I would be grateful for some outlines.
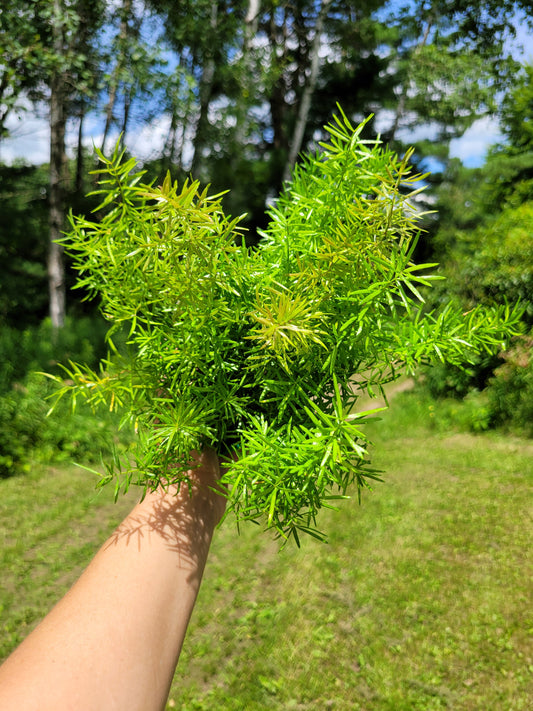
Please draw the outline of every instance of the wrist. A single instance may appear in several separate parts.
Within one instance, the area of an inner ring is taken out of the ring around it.
[[[172,516],[182,516],[202,522],[204,526],[214,529],[221,519],[224,513],[226,505],[226,498],[223,490],[219,483],[221,474],[218,456],[213,450],[205,450],[200,453],[194,451],[191,455],[191,467],[187,473],[188,479],[177,482],[172,482],[153,491],[148,493],[140,504],[144,509],[151,510],[152,514],[163,511],[172,512]]]

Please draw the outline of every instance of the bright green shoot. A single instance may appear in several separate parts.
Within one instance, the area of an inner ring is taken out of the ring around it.
[[[286,539],[304,532],[323,538],[315,523],[318,511],[356,486],[360,490],[378,475],[370,467],[364,425],[374,412],[355,412],[359,396],[376,394],[402,372],[436,359],[465,364],[479,351],[497,349],[516,330],[519,314],[503,308],[500,312],[474,311],[464,315],[450,306],[437,314],[423,312],[421,290],[432,283],[431,264],[415,265],[411,260],[418,233],[412,200],[422,176],[410,174],[409,152],[402,160],[378,142],[361,140],[362,125],[354,129],[342,113],[327,129],[331,137],[318,154],[305,159],[269,213],[270,223],[258,248],[245,248],[238,220],[224,216],[220,196],[211,196],[194,181],[178,186],[168,175],[160,186],[142,183],[143,175],[117,148],[111,158],[101,157],[98,220],[72,217],[72,231],[63,241],[79,273],[78,285],[100,298],[102,312],[111,325],[109,333],[110,355],[97,373],[75,363],[66,369],[70,383],[59,391],[122,411],[138,432],[134,457],[112,463],[102,482],[116,480],[116,492],[134,483],[151,488],[172,479],[183,479],[191,450],[210,446],[229,459],[225,477],[230,508],[240,520],[259,521]],[[119,354],[112,337],[120,327],[128,329],[128,352]]]

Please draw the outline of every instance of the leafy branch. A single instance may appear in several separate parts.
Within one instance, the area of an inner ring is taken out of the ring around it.
[[[111,324],[108,337],[112,353],[97,373],[71,363],[58,397],[68,394],[123,411],[139,432],[135,461],[113,461],[105,483],[117,475],[125,488],[133,481],[150,489],[171,479],[185,480],[190,450],[210,446],[229,459],[223,479],[228,489],[229,506],[240,520],[260,521],[286,539],[303,533],[325,537],[317,528],[317,513],[355,485],[359,491],[378,475],[370,466],[364,425],[376,411],[353,413],[360,395],[378,391],[405,370],[440,358],[463,365],[484,349],[496,349],[518,329],[519,310],[462,312],[450,305],[438,314],[424,312],[422,290],[434,282],[433,264],[414,265],[411,260],[418,233],[413,202],[421,176],[411,174],[408,154],[401,160],[379,142],[361,139],[364,124],[354,128],[342,113],[327,127],[331,140],[297,166],[292,179],[269,212],[270,222],[257,249],[244,247],[238,220],[224,215],[220,195],[210,196],[196,181],[186,181],[181,187],[167,175],[161,186],[142,183],[143,173],[117,148],[109,159],[101,155],[99,221],[71,216],[72,232],[62,240],[79,273],[78,286],[100,296],[102,312]],[[113,340],[117,328],[127,326],[128,356],[119,354]]]

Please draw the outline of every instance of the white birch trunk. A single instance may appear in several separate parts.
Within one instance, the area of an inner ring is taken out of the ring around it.
[[[307,124],[312,97],[317,83],[319,68],[319,54],[321,42],[321,37],[325,18],[332,0],[323,0],[318,14],[315,26],[315,31],[311,48],[311,57],[309,78],[304,88],[299,107],[298,114],[290,146],[288,158],[284,168],[283,181],[289,180],[291,171],[295,164],[299,153],[302,147],[303,139]]]
[[[63,261],[63,247],[55,242],[62,236],[64,219],[63,198],[64,159],[65,151],[65,91],[64,78],[60,70],[56,69],[51,81],[50,104],[50,171],[49,204],[49,244],[48,257],[49,311],[53,329],[57,330],[63,327],[65,319],[66,301],[65,272]],[[61,0],[54,0],[54,49],[58,57],[63,54],[63,29]]]

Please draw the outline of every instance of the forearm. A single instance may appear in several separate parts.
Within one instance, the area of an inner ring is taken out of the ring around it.
[[[185,485],[176,497],[173,492],[149,494],[132,512],[104,545],[76,584],[0,669],[0,707],[5,711],[25,708],[91,710],[121,709],[145,711],[163,708],[201,580],[214,528],[224,507],[208,487],[216,481],[213,471],[217,465],[213,455],[205,455],[202,467],[194,474],[202,480],[190,497]]]

